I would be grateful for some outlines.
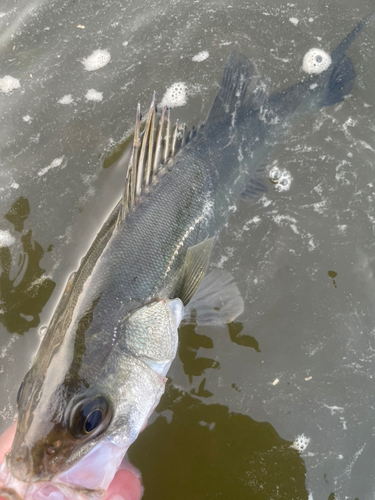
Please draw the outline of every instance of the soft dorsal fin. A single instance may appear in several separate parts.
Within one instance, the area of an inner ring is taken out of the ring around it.
[[[231,114],[243,104],[248,87],[253,78],[258,78],[254,64],[243,55],[235,51],[228,58],[220,88],[215,98],[207,117],[206,124],[220,120],[226,115]]]

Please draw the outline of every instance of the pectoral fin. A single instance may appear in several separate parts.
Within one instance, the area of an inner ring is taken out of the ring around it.
[[[186,324],[193,323],[197,323],[200,325],[222,325],[235,320],[244,311],[244,303],[237,285],[232,282],[233,278],[232,274],[226,271],[214,270],[204,277],[196,293],[184,310],[183,322]]]
[[[179,297],[185,306],[190,301],[198,288],[205,274],[211,253],[212,247],[214,242],[214,238],[210,238],[190,248],[187,253],[183,286]]]

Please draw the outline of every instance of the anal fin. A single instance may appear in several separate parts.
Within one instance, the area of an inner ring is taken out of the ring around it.
[[[268,191],[266,185],[258,178],[252,178],[247,185],[245,189],[241,194],[241,199],[247,202],[253,203],[259,199],[264,193]]]

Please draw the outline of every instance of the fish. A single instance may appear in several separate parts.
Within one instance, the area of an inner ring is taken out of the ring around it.
[[[354,66],[345,52],[374,14],[360,21],[331,54],[328,68],[287,89],[269,94],[253,63],[236,50],[229,57],[219,89],[204,124],[187,132],[186,127],[171,126],[169,109],[158,112],[154,93],[147,118],[143,122],[138,104],[133,144],[123,194],[94,240],[77,271],[70,276],[31,367],[25,376],[17,394],[18,415],[17,428],[12,447],[0,467],[0,496],[10,499],[38,500],[47,490],[57,498],[100,500],[109,485],[127,450],[137,437],[163,395],[168,371],[177,351],[179,324],[195,321],[202,324],[223,324],[234,320],[243,312],[244,302],[231,274],[224,270],[215,270],[206,274],[213,246],[229,217],[230,209],[240,199],[253,203],[266,192],[265,176],[268,159],[276,145],[305,114],[342,102],[353,88],[355,77]]]

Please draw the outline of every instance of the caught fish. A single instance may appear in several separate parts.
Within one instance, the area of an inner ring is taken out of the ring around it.
[[[133,147],[123,195],[98,234],[76,273],[70,277],[31,367],[25,376],[17,395],[18,413],[17,429],[12,448],[0,468],[0,496],[35,500],[42,498],[97,499],[104,494],[131,443],[135,440],[163,393],[168,370],[176,354],[179,324],[194,319],[204,324],[220,324],[232,321],[243,311],[243,301],[230,273],[216,271],[205,276],[212,248],[219,233],[228,220],[229,209],[240,197],[253,202],[265,192],[264,173],[269,154],[295,123],[309,112],[341,102],[352,89],[355,77],[354,68],[345,51],[369,20],[369,16],[360,22],[331,54],[327,68],[290,88],[269,96],[252,63],[236,51],[229,57],[220,87],[204,124],[188,133],[176,125],[171,132],[170,111],[164,108],[158,125],[155,95],[142,133],[140,107],[137,111]]]

